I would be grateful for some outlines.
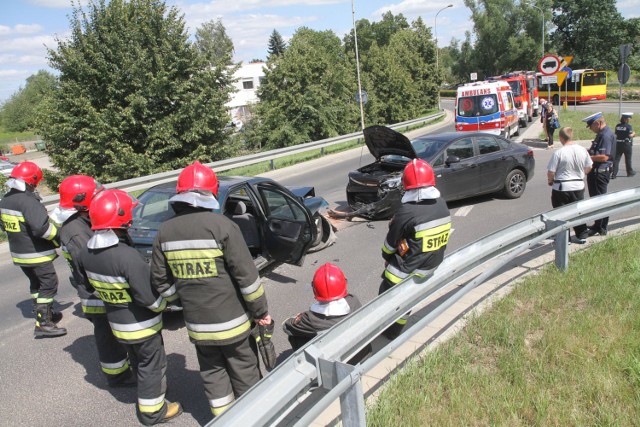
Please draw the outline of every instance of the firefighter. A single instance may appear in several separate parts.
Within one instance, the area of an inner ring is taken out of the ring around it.
[[[451,218],[446,202],[440,197],[440,193],[436,188],[435,176],[432,167],[424,160],[414,159],[405,166],[402,181],[405,191],[400,208],[389,223],[389,230],[382,248],[382,255],[385,261],[385,268],[378,294],[381,294],[411,275],[428,276],[443,260],[451,229]],[[407,313],[383,333],[392,340],[401,333],[410,313]]]
[[[132,209],[138,204],[122,190],[110,189],[97,194],[90,204],[89,215],[94,235],[87,241],[87,249],[80,254],[79,269],[90,286],[89,290],[96,293],[105,303],[108,320],[113,334],[131,356],[133,368],[137,373],[137,400],[136,413],[140,422],[145,425],[152,425],[164,422],[179,416],[182,412],[181,404],[166,401],[166,358],[161,331],[163,326],[162,314],[167,302],[151,287],[149,268],[141,254],[132,247],[127,231],[132,222]]]
[[[129,367],[129,360],[126,350],[115,338],[111,330],[106,314],[106,308],[103,301],[89,290],[79,269],[78,263],[81,253],[85,251],[89,240],[93,236],[89,215],[89,209],[92,198],[104,188],[91,177],[82,175],[73,175],[64,179],[59,186],[60,204],[50,215],[51,219],[58,224],[61,224],[60,231],[61,250],[70,267],[72,284],[77,290],[81,303],[83,314],[93,325],[96,344],[101,368],[107,379],[109,385],[113,387],[126,387],[135,385],[135,379]]]
[[[214,171],[196,161],[180,172],[176,188],[177,194],[170,199],[176,216],[160,225],[153,247],[151,265],[152,283],[161,294],[175,289],[182,304],[185,323],[190,340],[195,346],[205,390],[213,416],[219,415],[238,397],[260,380],[256,345],[250,334],[253,320],[259,325],[270,325],[272,320],[268,312],[266,296],[256,267],[238,226],[228,218],[211,210],[220,208],[217,199],[218,181]]]
[[[63,315],[53,311],[53,304],[58,286],[58,280],[53,261],[57,258],[58,236],[58,229],[49,219],[46,208],[40,203],[40,199],[35,190],[43,176],[41,169],[34,163],[26,161],[14,166],[6,185],[11,188],[0,201],[0,214],[2,221],[1,227],[7,234],[13,263],[20,267],[29,280],[32,301],[36,315],[34,334],[36,338],[61,336],[67,333],[66,329],[57,326]]]
[[[632,150],[633,138],[635,134],[632,127],[629,122],[633,115],[633,112],[625,112],[621,114],[620,123],[615,127],[616,141],[616,152],[611,179],[615,179],[619,169],[619,164],[623,154],[625,158],[625,165],[627,176],[630,177],[637,175],[633,169],[632,164]]]
[[[283,322],[283,328],[293,349],[297,350],[321,332],[328,329],[362,306],[357,297],[347,292],[347,280],[342,270],[337,266],[330,263],[326,263],[317,269],[313,278],[312,287],[316,301],[308,310],[288,319]],[[371,347],[368,345],[348,362],[354,364],[360,362],[371,353]]]

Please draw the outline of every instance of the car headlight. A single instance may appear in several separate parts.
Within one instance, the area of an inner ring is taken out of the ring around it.
[[[397,188],[401,186],[401,176],[396,176],[389,178],[382,182],[381,182],[380,186],[382,190],[388,191]]]

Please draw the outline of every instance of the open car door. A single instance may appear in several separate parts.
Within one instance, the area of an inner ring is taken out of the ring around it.
[[[305,255],[315,239],[316,228],[310,212],[299,199],[285,188],[273,183],[262,182],[256,185],[263,203],[266,218],[265,237],[265,246],[268,253],[277,261],[290,264],[301,265]]]

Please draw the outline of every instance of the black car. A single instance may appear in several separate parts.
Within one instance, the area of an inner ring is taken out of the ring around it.
[[[533,177],[535,161],[532,150],[526,146],[492,134],[480,132],[454,132],[422,136],[411,141],[404,135],[384,126],[371,126],[364,130],[365,143],[377,161],[350,173],[346,191],[348,204],[353,211],[348,215],[376,219],[390,218],[400,206],[403,192],[401,179],[404,167],[413,158],[425,159],[433,168],[436,178],[436,187],[446,202],[500,191],[508,198],[519,198],[525,190],[527,181]]]
[[[289,263],[298,265],[302,264],[306,252],[322,249],[332,244],[336,238],[333,227],[322,212],[329,205],[323,198],[315,196],[314,187],[285,188],[269,178],[236,176],[232,177],[220,176],[218,198],[221,207],[217,212],[222,213],[238,224],[258,268],[262,269],[275,262]],[[135,246],[149,262],[153,245],[160,224],[174,216],[169,199],[176,194],[176,180],[152,187],[141,194],[138,198],[140,202],[133,212],[133,226],[128,230]]]

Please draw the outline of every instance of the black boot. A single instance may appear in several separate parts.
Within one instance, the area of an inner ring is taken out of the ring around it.
[[[52,307],[52,322],[57,324],[57,323],[61,321],[63,317],[63,313],[55,311]],[[31,312],[35,314],[37,311],[37,300],[36,298],[32,298],[32,310]]]
[[[56,337],[66,335],[67,331],[65,328],[60,328],[52,321],[52,303],[47,304],[37,304],[36,309],[36,323],[34,331],[34,337]]]

